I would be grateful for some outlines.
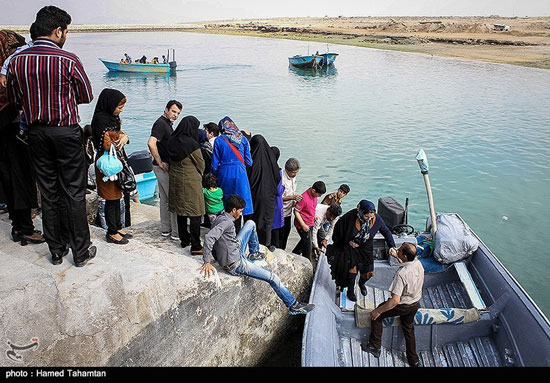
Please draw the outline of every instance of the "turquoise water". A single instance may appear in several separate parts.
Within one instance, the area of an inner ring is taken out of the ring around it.
[[[116,88],[127,94],[128,102],[122,115],[125,130],[131,137],[129,152],[145,149],[151,126],[171,97],[184,103],[183,115],[196,115],[203,124],[229,115],[240,128],[263,134],[270,143],[281,148],[281,167],[289,156],[297,157],[304,167],[298,177],[301,192],[318,179],[324,180],[330,192],[337,189],[340,183],[349,183],[352,192],[344,201],[344,210],[352,208],[361,198],[375,200],[389,194],[402,203],[409,197],[409,222],[421,230],[429,213],[424,184],[415,159],[418,150],[423,147],[428,155],[436,211],[459,213],[522,285],[546,314],[550,316],[549,284],[547,274],[550,264],[546,240],[550,219],[550,71],[537,69],[334,45],[329,49],[340,54],[334,70],[315,75],[288,69],[288,57],[313,51],[327,52],[326,44],[245,37],[182,33],[100,33],[70,35],[65,48],[79,55],[91,79],[96,97],[104,86]],[[110,74],[97,58],[120,59],[125,52],[136,58],[144,54],[149,58],[166,54],[167,48],[176,48],[178,71],[176,76]],[[82,125],[91,121],[94,104],[81,107]]]

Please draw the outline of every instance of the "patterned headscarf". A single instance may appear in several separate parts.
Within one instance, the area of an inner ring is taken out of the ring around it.
[[[25,39],[20,35],[12,31],[8,30],[0,30],[0,67],[3,65],[5,60],[14,53],[17,48],[21,46],[25,45]],[[8,104],[7,96],[5,88],[0,88],[0,111]]]
[[[240,145],[242,139],[242,135],[241,131],[237,128],[236,124],[227,116],[218,122],[218,127],[221,133],[225,135],[236,145]]]

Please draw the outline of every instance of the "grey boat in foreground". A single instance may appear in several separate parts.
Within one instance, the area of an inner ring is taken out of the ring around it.
[[[418,324],[415,319],[416,346],[423,366],[462,367],[538,366],[550,366],[550,322],[525,291],[496,257],[463,220],[456,215],[479,241],[479,247],[470,257],[450,265],[442,271],[426,273],[420,307],[427,309],[439,309],[446,314],[452,308],[473,311],[477,318],[467,323]],[[378,233],[374,238],[375,262],[375,276],[367,282],[368,292],[367,297],[363,297],[356,286],[357,303],[347,301],[345,291],[340,293],[331,277],[330,268],[324,253],[320,255],[309,300],[317,307],[306,316],[302,342],[302,366],[319,366],[380,367],[408,366],[405,354],[404,339],[400,326],[389,326],[384,328],[381,354],[379,359],[361,350],[360,344],[369,340],[370,328],[358,325],[361,311],[364,319],[368,312],[390,297],[387,290],[398,267],[393,257],[389,257],[384,238]],[[426,233],[418,233],[393,235],[397,246],[404,242],[417,243],[417,234],[431,235],[426,227]]]

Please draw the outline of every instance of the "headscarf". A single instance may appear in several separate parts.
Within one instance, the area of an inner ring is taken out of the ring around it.
[[[250,150],[253,163],[247,170],[254,208],[253,219],[260,229],[271,228],[275,207],[277,191],[278,186],[281,180],[281,175],[275,154],[265,139],[262,135],[254,135],[250,142]]]
[[[113,114],[118,105],[126,97],[123,93],[114,89],[104,88],[100,94],[95,108],[91,123],[92,129],[92,140],[97,150],[102,150],[103,146],[104,133],[109,130],[120,131],[121,121],[119,116],[114,116]]]
[[[271,148],[275,156],[277,162],[279,160],[280,156],[280,151],[278,147],[274,146],[271,147]]]
[[[218,122],[218,126],[220,133],[226,135],[236,146],[240,145],[243,136],[241,132],[237,127],[235,123],[227,116]]]
[[[354,238],[354,242],[359,243],[365,242],[369,239],[370,229],[374,224],[376,217],[372,220],[365,220],[364,215],[370,211],[376,211],[375,205],[371,201],[365,200],[361,200],[357,206],[357,217],[361,225],[360,230]]]
[[[171,161],[181,161],[187,157],[196,150],[200,148],[199,141],[199,131],[200,122],[195,116],[185,116],[180,122],[177,127],[168,140],[168,151]]]
[[[3,65],[5,60],[14,53],[17,48],[21,46],[25,45],[25,41],[24,37],[12,31],[6,30],[0,30],[0,67]],[[0,110],[4,109],[4,107],[8,105],[8,101],[6,92],[6,88],[0,88]]]

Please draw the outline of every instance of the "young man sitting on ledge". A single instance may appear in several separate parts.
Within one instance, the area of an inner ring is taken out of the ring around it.
[[[216,270],[211,264],[214,259],[230,274],[238,276],[247,276],[268,282],[280,298],[289,309],[291,315],[304,314],[314,309],[314,304],[305,304],[296,300],[290,292],[281,282],[277,275],[251,262],[265,258],[265,254],[261,253],[255,223],[251,220],[247,221],[237,236],[235,230],[234,221],[240,218],[245,206],[245,201],[240,196],[232,195],[226,200],[224,213],[218,216],[212,224],[211,230],[205,235],[204,244],[203,264],[200,270],[206,277],[215,274]],[[244,257],[247,245],[249,249],[248,259]]]

